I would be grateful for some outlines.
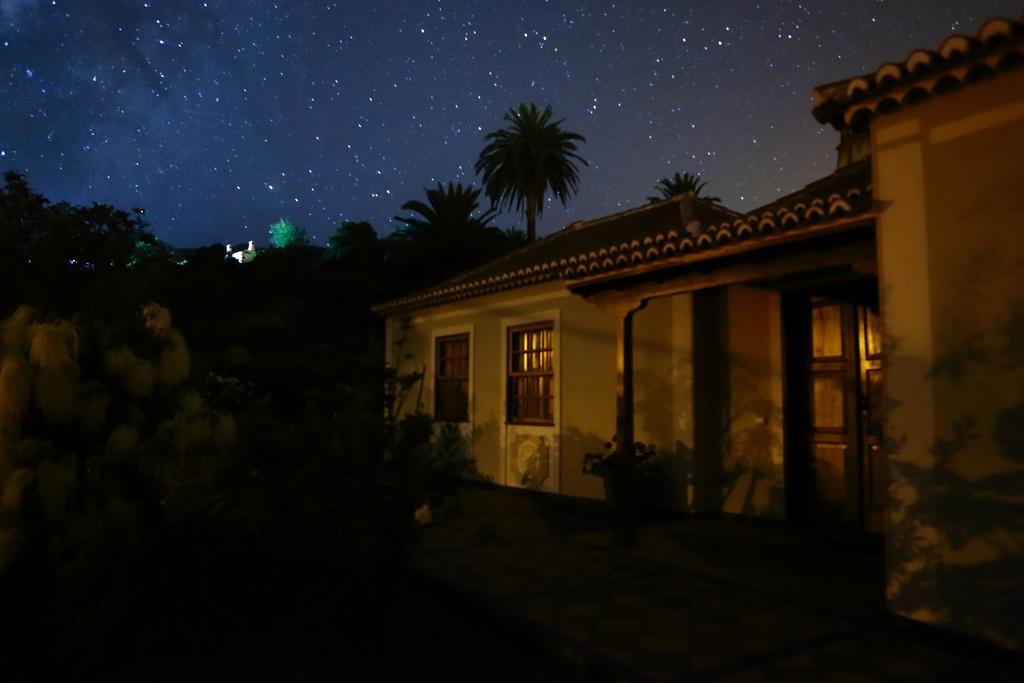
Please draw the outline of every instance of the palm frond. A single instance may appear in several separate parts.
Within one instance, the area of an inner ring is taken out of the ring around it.
[[[403,224],[402,236],[414,239],[424,232],[434,232],[454,235],[467,230],[473,230],[487,227],[495,215],[494,209],[488,209],[478,215],[480,190],[449,182],[447,186],[440,184],[435,188],[424,188],[427,201],[411,200],[404,203],[401,209],[417,215],[411,216],[394,216],[395,220]]]
[[[686,172],[682,174],[676,172],[673,176],[660,179],[655,186],[659,196],[648,196],[647,199],[650,203],[654,203],[675,197],[680,195],[692,193],[694,196],[713,203],[720,203],[721,199],[716,196],[704,196],[700,195],[707,183],[701,180],[699,175]]]
[[[563,120],[552,121],[553,114],[550,105],[541,110],[533,103],[523,103],[511,109],[503,117],[510,125],[485,135],[485,146],[473,168],[481,178],[485,193],[495,210],[511,210],[525,215],[530,209],[537,215],[543,214],[544,196],[549,192],[564,204],[579,190],[579,165],[587,166],[587,161],[580,156],[578,144],[586,141],[582,135],[562,129]]]

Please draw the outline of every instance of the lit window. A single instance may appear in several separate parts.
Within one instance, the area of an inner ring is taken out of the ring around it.
[[[435,419],[439,421],[452,422],[468,422],[469,358],[470,351],[468,334],[452,335],[436,339],[435,404]]]
[[[508,332],[508,422],[518,424],[553,424],[553,381],[554,377],[553,362],[553,322],[544,322],[510,328]]]

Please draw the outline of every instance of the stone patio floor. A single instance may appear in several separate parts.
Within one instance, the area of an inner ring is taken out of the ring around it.
[[[1024,681],[1024,674],[1001,659],[998,663],[923,639],[918,631],[894,624],[883,617],[883,563],[881,546],[823,537],[814,538],[782,525],[735,519],[666,519],[642,524],[637,548],[627,551],[610,547],[606,506],[494,487],[467,485],[460,489],[454,511],[426,529],[412,567],[500,618],[520,624],[570,664],[574,677],[594,680],[866,683],[870,682],[977,681]],[[509,657],[515,657],[516,643],[509,643]]]

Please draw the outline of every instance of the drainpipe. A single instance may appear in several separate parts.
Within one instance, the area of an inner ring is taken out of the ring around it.
[[[637,544],[636,495],[636,454],[633,447],[635,442],[634,419],[633,323],[635,314],[644,308],[647,302],[643,299],[633,299],[602,306],[616,317],[617,327],[616,360],[617,377],[616,394],[616,450],[612,464],[613,485],[616,499],[613,506],[616,519],[612,537],[612,544],[619,547],[633,547]]]

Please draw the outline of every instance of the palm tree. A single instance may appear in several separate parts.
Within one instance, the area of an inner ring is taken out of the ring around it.
[[[458,184],[448,183],[426,191],[426,201],[412,200],[405,203],[401,208],[416,215],[406,217],[394,216],[405,225],[390,238],[401,260],[401,269],[408,271],[411,286],[426,286],[451,276],[507,251],[505,233],[489,224],[497,212],[492,208],[478,215],[480,190]]]
[[[565,130],[561,126],[564,120],[552,121],[552,107],[546,106],[542,112],[535,104],[522,103],[504,115],[510,126],[488,133],[485,138],[486,145],[480,154],[474,168],[481,176],[486,194],[495,209],[512,209],[523,214],[527,221],[527,239],[530,243],[536,239],[536,220],[543,213],[544,198],[548,190],[564,204],[578,191],[578,162],[586,166],[587,162],[579,155],[577,143],[585,142],[585,137]]]
[[[697,197],[713,203],[720,203],[721,199],[716,196],[702,196],[701,193],[706,184],[698,175],[685,172],[681,175],[677,172],[671,177],[662,178],[655,187],[661,196],[650,196],[646,199],[651,203],[656,203],[683,194],[692,193]]]
[[[395,216],[395,220],[404,224],[403,233],[408,237],[414,239],[446,233],[451,237],[467,232],[486,228],[497,212],[492,208],[479,216],[473,216],[479,207],[479,197],[481,190],[449,182],[447,187],[439,183],[435,189],[425,189],[427,201],[411,200],[402,205],[402,210],[416,213],[420,217],[405,217]]]

